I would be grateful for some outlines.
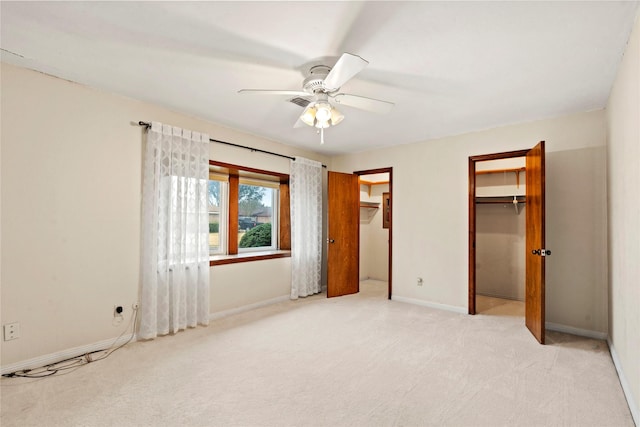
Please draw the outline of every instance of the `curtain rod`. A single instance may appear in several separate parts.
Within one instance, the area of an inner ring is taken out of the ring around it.
[[[285,155],[264,150],[242,145],[214,139],[210,138],[208,141],[222,144],[245,149],[249,150],[253,152],[258,152],[271,155],[289,159],[295,161],[297,158]],[[145,122],[140,120],[138,123],[139,126],[143,126],[147,129],[151,127],[151,123]],[[322,167],[324,168],[328,167],[322,163]]]

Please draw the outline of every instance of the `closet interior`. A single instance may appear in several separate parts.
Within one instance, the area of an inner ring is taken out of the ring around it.
[[[476,170],[476,293],[485,297],[521,301],[525,301],[525,270],[526,202],[525,191],[526,179],[525,157],[477,162]],[[489,306],[497,304],[493,299]]]
[[[359,276],[361,281],[369,279],[388,282],[389,199],[389,173],[381,173],[380,174],[364,175],[359,176],[360,182],[360,259]]]

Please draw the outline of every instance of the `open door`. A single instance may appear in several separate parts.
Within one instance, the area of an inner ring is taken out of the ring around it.
[[[525,308],[525,322],[527,327],[538,341],[543,345],[545,340],[545,258],[551,253],[545,249],[545,159],[544,140],[526,153],[526,285]]]
[[[476,314],[476,208],[475,204],[476,190],[476,162],[492,160],[522,157],[526,157],[526,242],[525,247],[526,255],[525,324],[537,340],[543,345],[545,340],[545,259],[552,252],[545,248],[545,155],[544,140],[532,149],[474,156],[469,157],[469,299],[468,310],[469,314]]]
[[[360,186],[357,175],[332,172],[328,172],[328,247],[327,270],[327,297],[333,297],[357,293],[359,289],[359,211]]]

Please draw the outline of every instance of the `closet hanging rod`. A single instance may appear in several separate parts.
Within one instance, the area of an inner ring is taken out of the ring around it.
[[[476,203],[481,204],[501,204],[505,205],[515,203],[511,200],[506,200],[502,201],[496,200],[486,200],[488,201],[482,200],[483,201],[476,200]],[[524,201],[517,201],[516,203],[522,204],[526,204],[526,202]]]
[[[212,142],[245,149],[249,150],[253,152],[258,152],[271,155],[290,159],[295,161],[297,159],[294,157],[285,155],[264,150],[242,145],[228,142],[214,139],[210,138],[208,142]],[[142,121],[138,121],[138,125],[146,128],[147,129],[151,127],[151,123]],[[326,165],[322,164],[323,169],[328,167]]]

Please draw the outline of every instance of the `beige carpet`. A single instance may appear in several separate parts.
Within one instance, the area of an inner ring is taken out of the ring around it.
[[[328,299],[321,295],[294,302],[285,302],[218,320],[207,326],[152,341],[130,344],[104,361],[93,363],[66,375],[39,380],[2,379],[1,426],[434,426],[634,426],[605,342],[548,331],[548,345],[542,347],[529,335],[520,316],[484,314],[469,316],[386,300],[386,283],[366,281],[359,295]]]

